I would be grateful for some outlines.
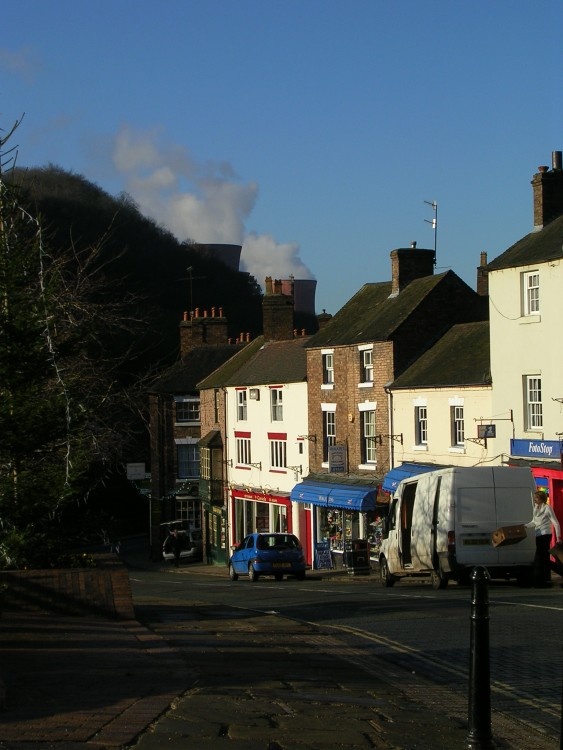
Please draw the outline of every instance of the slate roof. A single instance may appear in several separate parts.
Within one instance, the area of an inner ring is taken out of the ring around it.
[[[550,261],[563,258],[563,216],[559,216],[540,230],[531,232],[486,265],[489,271]]]
[[[307,377],[305,345],[309,337],[304,337],[283,341],[266,341],[262,335],[245,346],[245,348],[213,373],[198,383],[198,388],[202,389],[226,386],[247,386],[265,384],[279,384],[295,382],[305,382]]]
[[[393,382],[391,388],[440,387],[479,385],[490,385],[492,381],[490,371],[490,354],[489,321],[455,325]]]
[[[451,270],[441,274],[426,276],[412,281],[397,295],[391,298],[391,282],[367,283],[344,305],[326,325],[310,338],[305,347],[309,348],[338,345],[351,345],[368,341],[382,341],[389,340],[402,323],[415,311],[420,302],[438,286],[450,278],[461,281]]]
[[[197,383],[234,356],[241,348],[241,344],[235,345],[223,344],[225,345],[212,346],[208,345],[195,348],[188,352],[186,356],[173,365],[154,383],[148,392],[168,394],[184,394],[198,391]]]

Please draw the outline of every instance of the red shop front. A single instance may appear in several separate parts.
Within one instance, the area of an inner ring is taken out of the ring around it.
[[[290,494],[268,492],[261,489],[233,487],[231,493],[229,520],[231,545],[239,544],[246,535],[255,532],[293,532],[293,527]]]

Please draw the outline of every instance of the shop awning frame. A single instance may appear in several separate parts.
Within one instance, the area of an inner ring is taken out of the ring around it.
[[[407,478],[431,471],[442,469],[447,467],[443,465],[414,463],[407,462],[389,471],[385,476],[382,485],[382,489],[387,492],[394,493],[400,481]]]
[[[355,486],[343,484],[302,482],[296,485],[291,492],[290,499],[295,502],[306,503],[327,508],[334,508],[362,512],[374,511],[376,506],[377,487]]]

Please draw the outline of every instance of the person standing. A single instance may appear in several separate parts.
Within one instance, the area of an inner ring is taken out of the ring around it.
[[[561,542],[561,527],[553,509],[547,502],[547,496],[545,492],[539,490],[534,493],[534,506],[532,522],[526,525],[535,527],[536,541],[536,551],[534,563],[534,586],[539,587],[545,587],[550,585],[550,550],[552,534],[552,526],[555,531],[557,541]]]
[[[180,557],[182,547],[181,542],[180,536],[177,529],[173,528],[171,532],[170,537],[170,541],[171,549],[173,553],[174,557],[174,561],[175,567],[179,567]]]

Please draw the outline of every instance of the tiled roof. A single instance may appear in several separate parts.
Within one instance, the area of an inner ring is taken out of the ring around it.
[[[194,348],[183,358],[169,368],[155,383],[149,390],[155,393],[184,394],[198,391],[197,383],[215,370],[228,360],[232,358],[235,353],[240,350],[241,345],[226,345],[212,346],[208,345]]]
[[[266,341],[262,335],[250,343],[238,354],[198,384],[199,389],[226,386],[244,386],[264,384],[306,382],[306,358],[305,347],[308,337],[299,337],[295,339],[283,341]]]
[[[421,300],[449,276],[456,277],[451,270],[441,274],[427,276],[411,281],[397,296],[391,297],[391,282],[367,283],[347,302],[321,330],[309,339],[306,348],[353,344],[369,341],[384,341],[389,339],[394,332],[417,307]]]
[[[491,385],[490,362],[489,321],[479,322],[455,325],[393,382],[391,388],[436,387],[479,385]]]
[[[512,267],[516,267],[560,259],[563,257],[563,215],[547,224],[544,228],[526,235],[500,255],[487,264],[487,269],[491,271]]]

